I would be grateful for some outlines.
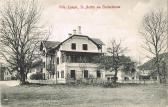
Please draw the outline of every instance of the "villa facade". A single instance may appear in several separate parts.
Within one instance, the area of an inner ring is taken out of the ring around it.
[[[79,33],[80,34],[71,34],[67,39],[62,42],[50,41],[42,41],[40,46],[40,50],[42,54],[42,60],[43,66],[41,66],[40,71],[44,74],[43,77],[45,79],[49,79],[57,81],[57,83],[65,83],[69,80],[78,80],[83,79],[94,78],[101,79],[101,78],[103,75],[103,71],[99,69],[99,68],[98,64],[94,63],[94,58],[103,54],[102,48],[104,44],[100,39],[94,38],[90,38],[89,36],[83,35]]]

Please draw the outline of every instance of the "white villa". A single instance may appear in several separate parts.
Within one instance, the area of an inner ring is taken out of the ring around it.
[[[79,26],[78,30],[78,34],[75,30],[73,34],[69,34],[68,38],[61,42],[55,41],[42,41],[40,45],[41,56],[41,60],[34,63],[34,65],[31,70],[31,73],[28,74],[28,79],[30,79],[29,76],[38,72],[41,72],[43,76],[42,79],[47,80],[52,83],[63,83],[72,82],[80,80],[93,80],[100,81],[98,80],[112,81],[112,80],[114,76],[114,70],[112,73],[112,70],[108,71],[104,69],[100,69],[100,68],[99,64],[95,63],[95,59],[96,57],[104,55],[103,48],[104,44],[100,39],[94,38],[81,34],[81,29]],[[135,75],[130,76],[126,74],[123,70],[124,69],[119,69],[117,76],[118,80],[118,82],[122,81],[135,79]]]
[[[75,80],[91,78],[100,78],[103,76],[102,71],[98,67],[98,65],[93,62],[93,60],[95,57],[103,54],[102,49],[102,48],[104,44],[100,39],[94,38],[90,38],[89,36],[83,35],[81,34],[80,29],[81,29],[79,26],[79,30],[78,33],[74,32],[74,34],[69,34],[69,37],[65,40],[61,42],[49,41],[42,41],[40,46],[40,50],[42,53],[42,66],[40,66],[41,68],[38,67],[43,74],[44,78],[43,76],[44,79],[49,79],[57,81],[57,83],[65,83],[69,80]]]

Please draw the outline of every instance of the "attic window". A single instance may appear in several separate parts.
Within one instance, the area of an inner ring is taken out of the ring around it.
[[[83,50],[88,50],[88,48],[87,44],[83,44]]]
[[[72,43],[71,45],[71,49],[74,50],[76,50],[76,43]]]

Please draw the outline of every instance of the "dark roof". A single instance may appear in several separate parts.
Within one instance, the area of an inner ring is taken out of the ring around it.
[[[92,42],[98,46],[103,45],[105,44],[99,39],[95,38],[91,38],[85,35],[73,35],[71,36],[62,42],[54,41],[43,41],[44,47],[45,45],[46,49],[52,49],[57,48],[65,42],[71,38],[75,36],[85,37],[92,41]]]
[[[146,62],[137,68],[139,68],[141,70],[154,70],[155,68],[155,57],[150,60]],[[164,60],[167,64],[168,62],[168,53],[165,53],[161,54],[158,56],[163,58],[163,62]]]
[[[43,41],[43,43],[47,50],[48,49],[49,49],[57,47],[61,42],[55,41]]]
[[[96,43],[101,45],[105,45],[104,44],[100,39],[94,38],[89,38],[91,39]]]

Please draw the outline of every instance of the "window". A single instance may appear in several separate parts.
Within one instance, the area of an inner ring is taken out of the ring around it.
[[[57,71],[57,78],[59,78],[59,71]]]
[[[87,44],[83,44],[83,50],[88,50],[88,48]]]
[[[84,70],[84,78],[88,78],[88,70]]]
[[[75,72],[75,70],[71,70],[70,75],[71,78],[76,79]]]
[[[61,53],[61,63],[63,63],[66,61],[65,57],[66,59],[65,54]],[[68,57],[68,56],[67,55],[67,57]]]
[[[72,43],[71,45],[71,49],[74,50],[76,50],[76,43]]]
[[[107,77],[107,81],[110,81],[110,77]]]
[[[153,81],[154,80],[157,80],[157,77],[156,76],[152,76]]]
[[[43,68],[41,68],[40,72],[43,72]]]
[[[43,62],[43,68],[45,68],[45,62]]]
[[[57,56],[57,64],[59,64],[59,58]]]
[[[97,78],[100,78],[101,76],[101,74],[99,70],[97,70]]]
[[[70,62],[75,63],[77,62],[77,56],[75,55],[71,55],[70,58]]]
[[[61,71],[61,78],[64,78],[64,71]]]
[[[46,73],[42,73],[43,77],[43,79],[46,79],[45,74]]]

